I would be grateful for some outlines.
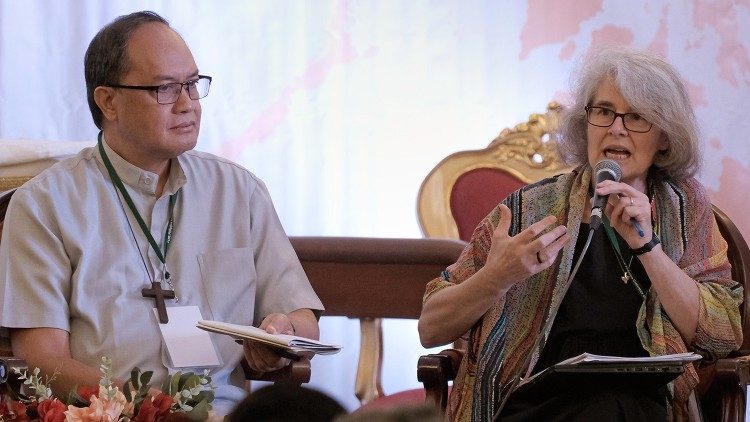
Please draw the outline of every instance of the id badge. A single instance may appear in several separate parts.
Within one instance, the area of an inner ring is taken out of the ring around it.
[[[198,306],[193,305],[189,306],[181,306],[167,307],[169,323],[163,324],[158,324],[167,354],[173,368],[206,368],[220,366],[221,362],[209,333],[196,327],[197,322],[203,319]],[[157,309],[154,307],[154,313],[158,322]]]

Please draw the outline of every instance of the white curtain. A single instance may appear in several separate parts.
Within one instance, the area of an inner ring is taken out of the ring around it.
[[[203,100],[203,122],[198,148],[238,161],[266,181],[288,234],[396,237],[420,237],[414,206],[420,183],[434,165],[451,152],[484,147],[500,130],[525,120],[529,114],[543,111],[551,99],[567,103],[569,74],[579,56],[595,46],[614,42],[658,51],[678,68],[688,84],[705,139],[705,168],[700,177],[720,206],[750,235],[750,218],[741,206],[750,198],[746,185],[750,148],[744,137],[750,130],[746,114],[750,92],[750,8],[747,2],[574,0],[481,1],[375,0],[184,1],[156,0],[78,1],[0,0],[0,137],[65,141],[96,140],[85,96],[82,61],[87,44],[99,28],[121,14],[148,9],[164,15],[189,43],[201,72],[214,77],[210,95]],[[329,320],[322,322],[322,339],[347,345],[341,355],[314,359],[312,385],[333,395],[348,407],[354,408],[353,382],[358,344],[358,326],[353,321]],[[384,379],[386,393],[418,386],[415,370],[417,356],[421,353],[414,322],[387,322]]]

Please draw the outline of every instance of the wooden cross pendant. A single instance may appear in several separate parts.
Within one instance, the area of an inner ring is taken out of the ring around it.
[[[154,299],[156,305],[159,321],[162,325],[168,323],[168,317],[165,303],[165,299],[171,299],[175,298],[175,292],[172,290],[165,290],[161,288],[161,282],[152,282],[152,288],[142,288],[142,296],[145,297]]]

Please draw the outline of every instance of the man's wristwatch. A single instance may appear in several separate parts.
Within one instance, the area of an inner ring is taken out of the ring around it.
[[[636,249],[631,249],[631,253],[634,255],[641,255],[645,253],[650,252],[656,245],[660,244],[660,240],[656,233],[652,233],[652,237],[650,241],[641,247]]]

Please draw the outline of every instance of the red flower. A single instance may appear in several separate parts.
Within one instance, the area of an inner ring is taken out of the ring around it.
[[[156,396],[144,399],[134,420],[137,422],[153,422],[161,420],[169,414],[169,411],[174,402],[172,397],[163,393],[161,393]]]
[[[30,419],[26,413],[27,407],[26,405],[18,401],[13,400],[8,403],[3,402],[0,406],[0,420],[5,420],[4,416],[9,416],[9,419],[20,421],[29,421]]]
[[[76,391],[76,392],[81,398],[87,402],[90,402],[91,396],[93,395],[98,397],[99,391],[99,386],[79,386]]]
[[[56,399],[46,399],[39,403],[37,407],[37,412],[41,421],[44,422],[62,422],[66,420],[65,412],[68,408],[62,402]]]

